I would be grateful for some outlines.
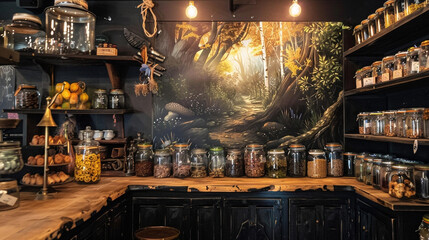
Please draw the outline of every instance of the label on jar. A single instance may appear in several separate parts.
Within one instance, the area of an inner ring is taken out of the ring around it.
[[[14,206],[15,204],[18,199],[18,198],[8,194],[2,194],[0,197],[0,203],[2,203],[10,206]]]
[[[367,77],[369,78],[364,78],[363,81],[363,86],[367,86],[375,84],[375,77]]]
[[[400,70],[394,70],[393,73],[393,79],[400,78],[404,75],[403,74],[402,69],[398,69]]]
[[[361,88],[362,86],[362,81],[358,80],[356,80],[356,88]]]
[[[388,73],[383,73],[382,76],[382,82],[385,82],[390,80],[390,74]]]
[[[411,72],[413,72],[418,73],[420,69],[420,66],[418,61],[414,61],[413,63],[412,61],[411,68]]]

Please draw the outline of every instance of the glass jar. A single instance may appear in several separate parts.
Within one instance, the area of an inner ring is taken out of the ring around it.
[[[101,163],[99,149],[99,142],[95,141],[91,139],[91,131],[85,130],[83,134],[84,136],[84,140],[80,141],[78,145],[75,148],[76,158],[74,175],[75,179],[78,183],[95,183],[99,182],[101,174]]]
[[[383,31],[381,30],[385,29],[385,18],[384,16],[385,12],[385,8],[383,7],[379,8],[378,8],[375,13],[376,13],[376,19],[375,17],[376,25],[376,31],[377,33]]]
[[[396,111],[396,130],[397,128],[396,136],[399,137],[406,137],[406,126],[405,122],[406,118],[406,111],[405,109],[401,109]]]
[[[344,165],[344,176],[352,177],[356,175],[354,175],[355,169],[355,165],[354,165],[356,154],[351,152],[345,152],[347,153],[343,153],[343,155],[344,161],[343,159]]]
[[[17,89],[15,92],[15,109],[38,109],[40,106],[40,94],[36,86],[34,85],[21,84]]]
[[[376,82],[375,83],[375,79],[372,75],[372,70],[371,66],[365,66],[367,67],[363,67],[362,70],[361,75],[362,73],[362,81],[363,87],[370,86],[370,85],[374,85]]]
[[[12,23],[5,26],[4,31],[4,47],[7,48],[19,51],[25,51],[34,52],[36,49],[36,39],[44,37],[45,33],[42,28],[42,24],[40,18],[34,15],[25,13],[15,13],[12,19]]]
[[[356,82],[356,89],[361,88],[363,85],[363,80],[362,69],[358,69],[360,70],[357,70],[355,74]]]
[[[420,46],[421,49],[419,57],[419,63],[420,61],[419,67],[420,65],[420,71],[424,71],[429,70],[429,60],[428,62],[429,56],[429,40],[426,40],[422,42]]]
[[[154,157],[154,177],[157,178],[166,178],[171,176],[172,166],[172,157],[170,151],[166,149],[161,149],[159,150],[155,150]]]
[[[368,27],[369,37],[373,37],[377,32],[376,24],[375,17],[376,19],[376,15],[375,13],[368,16]]]
[[[363,42],[361,33],[362,27],[362,25],[357,25],[353,30],[353,34],[355,38],[355,43],[356,45],[361,43]]]
[[[389,0],[384,3],[385,13],[384,11],[385,23],[385,28],[387,28],[392,25],[396,22],[395,13],[395,1],[397,0]]]
[[[370,36],[369,35],[369,24],[368,26],[369,21],[370,20],[366,19],[362,21],[361,22],[362,28],[361,32],[362,40],[363,41],[367,40]]]
[[[189,152],[189,145],[184,143],[178,143],[174,145],[173,164],[173,176],[178,178],[182,178],[189,177],[191,172],[191,168]]]
[[[242,153],[240,149],[229,149],[227,152],[225,170],[225,175],[228,177],[240,177],[244,175],[244,168],[243,157]]]
[[[414,109],[408,109],[406,112],[406,118],[405,122],[406,128],[406,137],[415,139],[416,138],[422,138],[423,136],[423,113],[424,109],[418,108]]]
[[[329,143],[325,145],[325,149],[327,157],[328,163],[327,171],[327,175],[331,177],[339,177],[343,176],[343,172],[344,166],[342,150],[342,145],[338,143]]]
[[[140,177],[144,177],[153,176],[153,172],[154,166],[153,156],[152,145],[143,143],[144,144],[139,144],[137,145],[138,149],[135,154],[135,159],[134,157],[135,165],[134,163],[135,168],[135,172],[136,176]]]
[[[371,123],[369,113],[364,112],[357,114],[357,118],[359,129],[359,134],[367,135],[371,134]]]
[[[306,175],[306,159],[305,146],[300,144],[293,144],[289,146],[287,161],[288,159],[287,166],[287,176],[294,177],[305,177]]]
[[[207,170],[208,160],[207,151],[203,149],[193,149],[191,152],[191,158],[190,162],[191,166],[191,177],[198,178],[203,177],[207,177]]]
[[[423,125],[424,133],[424,138],[429,138],[429,108],[425,108],[423,115],[424,127]]]
[[[19,204],[20,197],[18,185],[16,180],[11,178],[0,178],[0,198],[2,199],[6,199],[9,201],[0,202],[0,211],[8,210],[16,208],[20,205]]]
[[[53,54],[75,54],[82,53],[91,54],[91,51],[95,51],[95,24],[96,16],[92,13],[88,11],[88,3],[84,0],[62,0],[60,1],[55,1],[55,6],[51,6],[45,9],[46,24],[46,52]]]
[[[409,49],[407,56],[407,75],[411,74],[415,74],[420,72],[420,67],[419,56],[421,49],[419,48],[413,47]]]
[[[418,198],[423,199],[429,199],[429,165],[416,165],[413,172],[416,190],[416,194]]]
[[[327,162],[325,154],[321,149],[310,149],[308,154],[307,169],[307,176],[313,178],[323,178],[327,177]]]
[[[107,91],[104,89],[98,89],[94,91],[93,101],[92,105],[94,109],[107,109],[108,104],[108,100]]]
[[[22,153],[20,145],[20,142],[16,141],[2,141],[4,142],[0,142],[0,175],[3,174],[12,174],[18,172],[22,169],[24,165],[22,157]]]
[[[384,119],[383,112],[372,112],[371,114],[370,112],[371,128],[372,126],[371,133],[373,135],[377,135],[379,136],[384,135],[384,123],[385,123]]]
[[[416,193],[415,187],[412,180],[412,167],[405,165],[395,165],[393,166],[392,167],[392,172],[390,173],[389,180],[389,194],[393,197],[400,199],[405,199],[415,197]]]
[[[400,78],[401,77],[405,77],[407,73],[407,52],[400,52],[395,55],[395,62],[394,66],[393,77],[392,79]]]
[[[395,3],[395,18],[396,22],[400,21],[404,16],[405,18],[407,6],[406,5],[407,0],[396,0]]]
[[[406,13],[407,15],[411,14],[421,8],[424,8],[425,6],[425,0],[406,0],[406,7],[407,5],[406,11],[407,9]]]
[[[384,82],[389,81],[393,79],[393,73],[394,69],[395,57],[393,56],[387,56],[382,59],[382,70],[381,68],[382,74],[382,82]]]
[[[210,154],[209,171],[209,175],[210,177],[219,178],[225,177],[225,158],[224,151],[222,147],[214,147],[210,149]]]
[[[363,182],[363,164],[365,156],[365,153],[361,153],[356,155],[354,163],[355,167],[354,166],[356,180],[362,182]]]
[[[263,149],[263,146],[258,144],[250,144],[246,146],[244,155],[245,169],[245,173],[247,177],[263,177],[265,174],[265,166],[266,158],[265,153]]]
[[[124,91],[121,89],[111,89],[109,94],[109,98],[108,100],[110,109],[124,109],[125,107],[125,102]]]
[[[419,239],[422,240],[428,240],[429,238],[429,214],[425,214],[422,219],[422,221],[420,225],[418,230],[419,232]]]
[[[396,124],[396,112],[394,111],[384,111],[383,113],[385,121],[384,126],[384,132],[385,136],[392,137],[396,136],[397,131]]]
[[[375,83],[381,83],[382,81],[382,61],[376,61],[371,65],[372,69],[372,77],[375,78]]]
[[[368,185],[372,185],[372,172],[373,158],[368,156],[367,155],[364,159],[363,166],[362,171],[363,169],[362,177],[363,175],[363,182]]]
[[[389,176],[392,170],[392,165],[393,167],[394,163],[393,161],[386,160],[388,161],[382,161],[381,165],[380,174],[380,179],[379,181],[381,190],[387,193],[389,190]]]
[[[371,169],[372,181],[372,186],[377,189],[381,189],[380,174],[382,159],[373,159],[373,164]]]
[[[287,162],[285,154],[285,151],[282,149],[273,149],[268,151],[268,153],[266,165],[266,175],[267,177],[276,178],[282,178],[286,177],[287,167]]]

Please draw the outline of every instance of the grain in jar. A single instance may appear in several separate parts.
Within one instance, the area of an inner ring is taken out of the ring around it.
[[[371,66],[367,66],[360,69],[362,70],[361,75],[362,73],[362,81],[363,87],[370,86],[370,85],[374,85],[376,83],[375,81],[375,77],[372,76],[372,70]]]
[[[380,179],[381,181],[380,174],[381,167],[382,161],[382,159],[376,158],[374,159],[373,160],[373,164],[371,168],[372,184],[373,187],[377,189],[381,189],[381,184]]]
[[[369,30],[368,25],[369,21],[370,20],[366,19],[361,22],[362,28],[361,33],[362,39],[363,41],[367,40],[370,36],[369,35]]]
[[[425,0],[406,0],[406,13],[407,15],[411,14],[419,9],[424,8],[425,6]]]
[[[407,76],[407,52],[400,52],[395,55],[395,59],[393,75],[393,79],[394,79]]]
[[[361,43],[363,42],[361,33],[362,27],[362,25],[357,25],[353,30],[353,34],[355,39],[355,43],[356,45]]]
[[[327,177],[327,162],[325,154],[323,150],[319,149],[310,149],[308,153],[307,168],[307,176],[313,178],[323,178]]]
[[[379,8],[378,8],[375,13],[376,13],[376,19],[375,17],[376,25],[376,29],[377,33],[382,31],[385,27],[385,18],[384,16],[385,12],[385,8],[383,7]]]
[[[388,160],[384,160],[386,161],[382,161],[381,165],[380,174],[380,178],[379,183],[380,181],[380,186],[381,190],[387,193],[389,188],[389,177],[390,173],[392,170],[392,166],[393,166],[395,162]]]
[[[263,146],[259,144],[250,144],[246,146],[244,155],[245,167],[245,175],[248,177],[263,177],[265,174],[265,166],[266,158],[265,153],[263,149]]]
[[[143,177],[153,176],[153,171],[154,165],[153,156],[152,145],[143,143],[144,144],[138,144],[138,149],[134,157],[135,163],[134,162],[136,176]]]
[[[240,177],[244,175],[244,163],[242,151],[239,149],[229,149],[227,152],[225,170],[225,175],[228,177]]]
[[[196,148],[198,149],[193,149],[191,152],[191,158],[190,162],[191,168],[191,177],[197,178],[206,177],[207,175],[207,169],[208,159],[206,150],[204,149]]]
[[[354,163],[355,167],[354,166],[355,172],[355,176],[357,181],[363,182],[363,166],[364,158],[366,157],[366,153],[360,153],[356,155]]]
[[[420,48],[413,47],[408,50],[407,59],[407,75],[411,74],[415,74],[420,72],[420,65],[419,58],[419,54],[421,50]]]
[[[406,137],[415,139],[416,138],[422,138],[423,136],[423,113],[424,109],[422,108],[417,108],[413,109],[407,109],[406,112],[406,118],[405,122],[406,128]]]
[[[416,189],[416,194],[418,198],[423,199],[429,199],[429,165],[416,165],[413,172],[414,176],[414,180]]]
[[[166,178],[171,176],[172,166],[172,157],[170,151],[166,149],[158,149],[160,150],[155,150],[154,157],[154,177],[157,178]]]
[[[301,144],[293,144],[289,146],[287,160],[287,168],[288,172],[287,175],[291,177],[305,177],[306,175],[306,157],[305,146]]]
[[[394,111],[384,111],[383,113],[385,122],[384,125],[384,132],[385,136],[392,137],[396,136],[397,131],[396,126],[396,112]]]
[[[370,113],[371,128],[372,126],[371,133],[372,135],[376,135],[380,136],[384,135],[384,122],[385,124],[383,112],[372,112],[373,113]]]
[[[407,4],[406,2],[408,1],[404,0],[396,0],[395,3],[395,18],[396,22],[400,21],[401,19],[405,17],[406,13]]]
[[[416,195],[416,191],[415,186],[412,179],[412,167],[405,165],[394,165],[390,174],[389,181],[389,192],[390,196],[400,199],[407,199],[412,198]]]
[[[351,177],[355,176],[354,174],[355,170],[355,166],[354,163],[356,155],[355,153],[349,152],[345,152],[344,154],[343,152],[344,164],[344,176],[348,176]]]
[[[373,37],[377,32],[376,28],[376,24],[375,17],[376,19],[376,15],[375,13],[368,16],[368,27],[369,37]]]
[[[282,178],[286,177],[287,167],[287,162],[284,150],[282,149],[273,149],[268,151],[267,159],[266,164],[266,175],[267,177],[276,178]]]
[[[429,60],[428,62],[429,56],[429,40],[426,40],[422,42],[420,46],[421,49],[419,57],[419,63],[420,61],[419,67],[420,65],[420,71],[424,71],[429,70]]]
[[[384,15],[385,19],[385,28],[387,28],[394,24],[396,22],[395,13],[395,0],[389,0],[384,3],[385,13]]]
[[[406,137],[406,109],[401,109],[396,111],[396,130],[397,128],[396,136],[399,137]]]
[[[356,81],[355,80],[356,86],[355,84],[356,88],[357,89],[363,87],[363,80],[362,69],[360,69],[356,71],[355,75]]]
[[[371,123],[369,113],[365,112],[363,112],[358,114],[357,118],[359,129],[359,134],[366,135],[372,134],[371,133]]]
[[[363,175],[363,182],[368,185],[372,185],[372,170],[371,172],[373,162],[373,158],[369,156],[366,156],[364,159],[363,166],[362,171],[363,169],[362,177]]]
[[[381,83],[382,81],[382,61],[376,61],[371,65],[372,71],[372,77],[375,78],[375,83]]]
[[[217,178],[221,178],[225,176],[225,160],[224,149],[221,147],[212,147],[211,149],[210,147],[209,158],[209,176],[212,177]]]
[[[189,145],[184,143],[178,143],[174,145],[173,162],[173,177],[182,178],[189,177],[191,172],[190,158],[189,153]]]
[[[387,56],[382,59],[382,82],[384,82],[389,81],[393,79],[393,73],[394,69],[395,57],[393,56]]]
[[[429,108],[425,108],[424,112],[423,113],[423,124],[424,138],[429,138]]]
[[[329,143],[325,145],[325,149],[327,157],[328,162],[327,175],[331,177],[339,177],[343,176],[344,162],[343,160],[342,145],[338,143]]]

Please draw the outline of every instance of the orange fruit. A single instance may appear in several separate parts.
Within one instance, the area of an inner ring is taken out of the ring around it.
[[[89,99],[89,97],[87,93],[82,93],[79,97],[79,98],[82,103],[86,103]]]
[[[76,90],[77,95],[81,95],[83,91],[82,88],[79,87],[77,91]]]
[[[70,98],[71,93],[70,92],[68,89],[64,89],[64,90],[61,94],[64,100],[69,100]]]
[[[60,106],[62,104],[63,100],[63,98],[61,94],[59,94],[56,99],[55,102],[56,105]]]
[[[73,105],[78,103],[79,99],[78,95],[75,93],[71,93],[70,100],[70,104]]]
[[[80,88],[78,83],[72,83],[70,86],[70,91],[73,92],[77,92],[79,89]]]
[[[66,102],[64,102],[61,106],[62,109],[70,109],[70,103]]]
[[[59,93],[59,91],[60,93],[63,85],[63,84],[64,83],[57,83],[55,87],[55,91]]]
[[[70,89],[70,83],[69,83],[65,81],[63,83],[65,84],[64,89],[68,89],[66,90]]]

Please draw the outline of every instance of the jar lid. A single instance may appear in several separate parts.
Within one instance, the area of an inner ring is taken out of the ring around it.
[[[361,21],[361,25],[367,25],[369,21],[368,19],[365,19]]]
[[[200,148],[197,148],[192,150],[192,154],[196,154],[201,155],[201,154],[205,154],[208,152],[204,149]]]
[[[269,150],[268,153],[269,154],[275,155],[279,154],[283,154],[286,152],[282,149],[271,149],[273,150]]]
[[[351,152],[346,152],[344,153],[343,154],[343,155],[348,156],[355,156],[358,154]]]
[[[388,111],[383,111],[383,114],[386,115],[391,115],[396,113],[396,111],[390,110],[386,110]]]
[[[257,144],[250,144],[246,146],[246,148],[257,149],[262,149],[263,147],[263,145]]]
[[[296,150],[304,150],[306,149],[304,145],[300,144],[293,144],[289,146],[289,149]]]
[[[139,147],[137,148],[145,149],[152,148],[152,145],[147,143],[144,143],[136,145]]]
[[[375,12],[375,13],[380,14],[384,12],[385,8],[386,7],[382,7],[378,8]]]
[[[418,47],[411,47],[408,49],[408,53],[412,53],[417,52],[417,53],[422,49]]]
[[[384,7],[391,6],[389,5],[394,5],[394,4],[396,0],[389,0],[384,3]]]
[[[18,188],[18,185],[16,179],[8,178],[0,178],[0,189],[2,190],[6,190],[14,188]]]
[[[380,165],[381,164],[383,160],[379,158],[375,158],[374,160],[373,158],[373,163],[377,165]]]
[[[371,66],[374,67],[372,66],[377,66],[382,64],[382,61],[375,61],[377,62],[373,62]]]
[[[125,92],[121,89],[111,89],[110,92],[110,94],[117,95],[123,95],[124,93]]]
[[[366,112],[362,112],[357,115],[359,116],[367,116],[371,113]]]
[[[365,156],[364,161],[370,162],[373,162],[373,158],[371,157],[366,157]]]
[[[406,113],[406,109],[399,109],[401,110],[396,110],[396,114],[405,114]]]
[[[310,149],[309,152],[310,155],[317,155],[324,154],[324,151],[320,149]]]
[[[426,40],[421,43],[421,47],[426,46],[428,46],[429,44],[429,40]]]
[[[376,16],[376,14],[374,13],[368,16],[369,21],[370,20],[374,19]]]
[[[23,13],[15,13],[12,18],[12,21],[27,21],[35,23],[41,26],[42,24],[42,23],[39,17],[31,14]]]
[[[362,158],[362,159],[366,157],[366,153],[360,153],[355,156],[358,158]]]
[[[408,109],[407,108],[406,113],[420,113],[424,111],[424,108],[414,108],[412,109]]]
[[[224,150],[222,147],[218,146],[210,148],[210,151],[213,152],[223,152]]]
[[[324,146],[327,148],[342,148],[342,145],[338,143],[328,143]]]
[[[375,112],[371,112],[370,115],[373,116],[379,116],[383,114],[383,112],[379,111]]]
[[[382,59],[383,62],[388,61],[393,61],[394,60],[394,56],[387,56]]]
[[[88,4],[86,0],[55,0],[54,2],[54,6],[72,7],[79,8],[83,9],[88,10]]]
[[[394,165],[393,164],[392,169],[401,170],[408,170],[412,169],[412,166],[407,165],[397,164],[398,165]]]
[[[390,166],[396,163],[393,161],[382,161],[381,165]]]
[[[187,148],[190,146],[188,144],[184,143],[177,143],[173,146],[176,148]]]
[[[426,223],[427,224],[429,224],[429,214],[425,214],[422,219],[422,221]]]
[[[402,58],[407,56],[407,52],[397,52],[399,53],[395,54],[395,57],[398,58]]]
[[[361,69],[363,71],[368,71],[372,70],[371,67],[372,66],[366,66]]]
[[[417,170],[425,171],[429,170],[429,165],[416,165],[413,167]]]
[[[226,152],[233,154],[241,154],[241,150],[239,149],[228,149],[228,151]]]
[[[356,25],[354,28],[354,32],[355,32],[361,29],[362,27],[362,25],[358,24],[360,25]]]
[[[107,93],[108,92],[104,89],[97,89],[93,92],[99,94]]]
[[[167,149],[159,149],[155,150],[155,151],[154,155],[159,156],[167,156],[171,155],[169,150]]]

